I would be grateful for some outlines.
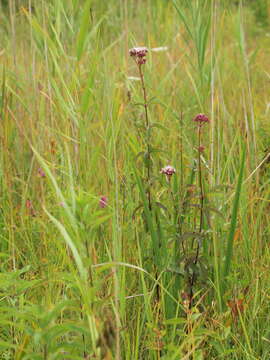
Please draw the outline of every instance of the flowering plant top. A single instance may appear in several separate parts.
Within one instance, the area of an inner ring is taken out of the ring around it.
[[[165,174],[167,176],[172,176],[176,172],[175,168],[169,165],[161,169],[160,173]]]
[[[146,56],[148,52],[148,49],[145,47],[135,47],[129,50],[129,52],[130,56],[135,57],[133,56],[137,57],[141,57],[141,58]]]
[[[196,115],[194,119],[192,120],[195,122],[199,125],[201,126],[202,125],[210,122],[208,117],[204,114],[200,113],[201,114]]]
[[[140,66],[146,63],[146,56],[148,52],[148,49],[145,47],[135,47],[129,50],[129,52],[130,56],[134,58],[135,62]]]

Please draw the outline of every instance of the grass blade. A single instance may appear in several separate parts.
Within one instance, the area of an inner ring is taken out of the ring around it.
[[[79,252],[70,236],[64,226],[53,216],[44,208],[44,210],[48,216],[58,229],[61,234],[63,237],[66,243],[72,252],[74,259],[82,279],[86,281],[87,275],[87,273],[83,265],[83,263],[80,255]]]
[[[80,60],[83,52],[86,39],[89,27],[89,24],[91,19],[91,15],[90,10],[91,0],[87,0],[89,1],[86,1],[83,9],[82,18],[80,28],[78,33],[77,42],[77,56],[78,60]]]
[[[228,239],[226,252],[225,256],[225,260],[223,272],[223,294],[225,290],[226,280],[226,279],[230,271],[231,264],[233,253],[233,244],[234,238],[237,222],[237,218],[240,200],[240,197],[243,179],[244,170],[246,155],[246,149],[244,148],[241,161],[241,165],[239,174],[238,179],[237,186],[235,194],[233,207],[231,219],[230,228]]]

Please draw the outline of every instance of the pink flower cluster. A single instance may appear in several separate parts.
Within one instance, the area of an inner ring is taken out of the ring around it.
[[[104,208],[107,207],[108,203],[108,198],[105,196],[101,196],[100,201],[99,199],[99,204],[100,208]]]
[[[41,167],[40,169],[39,167],[38,172],[39,177],[43,177],[42,178],[46,177],[45,173]]]
[[[172,175],[175,174],[176,171],[175,168],[169,165],[161,169],[160,173],[166,175],[166,178],[167,182],[170,182]]]
[[[36,216],[36,212],[35,211],[31,200],[27,199],[26,202],[25,206],[26,206],[29,216],[30,215],[34,217]]]
[[[201,153],[203,153],[205,149],[205,146],[204,145],[200,145],[198,148],[198,151]]]
[[[161,169],[160,173],[164,174],[168,177],[172,176],[176,172],[175,168],[169,165]]]
[[[197,115],[196,116],[193,120],[195,122],[200,126],[202,126],[204,124],[209,123],[209,118],[204,114],[201,113]]]
[[[146,58],[145,58],[148,52],[148,49],[145,47],[135,47],[129,50],[129,52],[130,56],[133,57],[138,65],[142,65],[145,64],[146,60]]]

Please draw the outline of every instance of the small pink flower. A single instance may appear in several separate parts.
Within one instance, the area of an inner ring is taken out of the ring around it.
[[[29,200],[26,200],[26,208],[31,209],[32,209],[33,205],[32,207],[32,203],[31,200],[27,199]]]
[[[146,62],[146,58],[139,58],[138,61],[139,66],[140,65],[144,65]]]
[[[202,145],[198,147],[198,151],[201,153],[204,152],[205,148],[206,147]]]
[[[163,174],[165,174],[168,182],[169,181],[171,180],[171,176],[176,172],[175,168],[169,165],[161,169],[160,173]]]
[[[26,202],[26,207],[28,210],[27,209],[28,214],[34,217],[36,216],[36,213],[33,207],[33,205],[31,201],[32,200],[27,199]]]
[[[198,123],[199,126],[203,126],[202,125],[210,122],[208,117],[204,114],[201,113],[197,115],[196,116],[193,120],[194,122]]]
[[[148,49],[145,47],[135,47],[129,50],[129,52],[130,56],[134,57],[138,57],[142,58],[146,56],[148,52]]]
[[[100,201],[99,199],[99,204],[100,208],[104,208],[107,207],[108,203],[108,198],[105,196],[101,196]]]
[[[146,63],[146,58],[145,58],[148,52],[148,49],[145,47],[135,47],[129,50],[129,52],[130,56],[133,57],[137,64],[140,66]]]
[[[39,176],[44,178],[45,177],[46,177],[45,173],[42,168],[39,168],[38,170],[38,174]]]
[[[161,169],[160,173],[164,174],[168,176],[172,176],[176,171],[175,168],[169,165]]]

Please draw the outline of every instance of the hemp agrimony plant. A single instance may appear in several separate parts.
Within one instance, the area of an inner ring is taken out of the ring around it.
[[[203,183],[202,164],[201,156],[205,148],[202,144],[202,132],[203,126],[209,122],[209,118],[204,114],[199,114],[193,119],[197,126],[198,139],[197,156],[197,163],[198,183],[199,193],[200,205],[199,210],[200,208],[199,215],[199,229],[198,233],[199,235],[197,241],[196,252],[195,257],[192,263],[196,266],[198,262],[201,240],[200,234],[201,235],[203,231],[204,211],[204,202],[205,200]],[[190,287],[189,292],[189,307],[192,308],[193,298],[193,289],[195,282],[195,271],[193,271],[189,283]]]
[[[134,166],[134,171],[142,202],[135,210],[143,209],[142,215],[146,226],[147,233],[149,233],[151,240],[151,253],[149,257],[151,269],[154,273],[154,277],[156,281],[155,288],[155,308],[157,317],[157,327],[159,327],[162,321],[162,308],[161,310],[162,299],[160,283],[168,258],[167,244],[164,236],[161,212],[162,204],[156,201],[156,194],[154,193],[153,180],[157,178],[157,173],[154,173],[152,166],[152,154],[161,151],[152,147],[152,132],[154,127],[160,127],[159,125],[150,122],[149,113],[149,102],[145,85],[143,68],[146,62],[146,58],[148,51],[146,47],[137,47],[129,50],[130,55],[134,61],[137,67],[140,79],[140,83],[143,96],[144,117],[143,132],[140,132],[140,136],[143,141],[145,147],[136,157],[137,160],[142,154],[146,171],[146,175],[141,176]],[[170,182],[172,176],[175,172],[174,167],[168,166],[161,170],[161,173],[166,175],[167,182]],[[158,359],[161,358],[162,344],[155,347],[158,354]],[[161,344],[160,339],[156,339],[156,344]],[[157,336],[153,334],[155,338]]]
[[[207,266],[204,259],[201,255],[201,249],[203,242],[206,238],[210,223],[205,219],[209,219],[209,205],[206,199],[204,184],[206,177],[203,170],[204,164],[202,159],[204,154],[205,148],[202,141],[203,137],[203,130],[205,126],[209,121],[208,117],[204,114],[199,114],[192,120],[196,125],[196,133],[197,137],[196,146],[196,154],[185,194],[183,189],[185,184],[176,182],[172,187],[171,180],[171,176],[177,171],[169,165],[162,169],[161,173],[166,175],[168,190],[168,208],[174,217],[168,237],[174,241],[174,246],[170,254],[171,262],[167,270],[174,274],[173,288],[170,289],[178,300],[181,291],[185,304],[185,308],[191,309],[194,301],[194,289],[199,277],[202,278]],[[179,276],[184,276],[184,281],[183,283]],[[180,174],[181,180],[184,174]]]
[[[129,50],[130,55],[134,61],[137,67],[140,79],[140,83],[143,95],[144,118],[143,133],[141,133],[141,137],[145,145],[145,149],[136,156],[137,160],[141,154],[143,157],[146,170],[146,176],[142,178],[134,167],[134,170],[137,184],[141,195],[142,203],[137,209],[143,209],[143,216],[147,231],[150,235],[152,243],[151,256],[150,256],[154,272],[154,276],[156,280],[156,302],[158,310],[158,318],[160,318],[160,302],[161,296],[159,283],[158,279],[164,267],[164,263],[166,262],[166,245],[162,238],[162,226],[160,220],[160,210],[156,201],[154,201],[151,189],[153,187],[152,164],[152,158],[151,154],[155,151],[157,153],[157,149],[154,150],[151,143],[152,139],[151,134],[154,124],[151,124],[149,116],[149,110],[148,108],[149,104],[145,85],[143,69],[146,62],[146,58],[148,53],[148,49],[144,47],[137,47]]]
[[[141,85],[143,94],[144,103],[143,103],[145,115],[145,133],[146,149],[145,156],[147,167],[147,182],[148,188],[147,193],[149,210],[151,211],[151,192],[150,188],[151,170],[151,150],[150,146],[151,142],[151,130],[149,117],[148,112],[148,107],[147,94],[144,79],[143,66],[146,62],[146,56],[149,50],[145,47],[136,47],[129,50],[130,55],[134,60],[137,66],[140,78]]]
[[[138,70],[143,98],[144,118],[143,131],[139,132],[145,147],[136,157],[137,159],[142,155],[144,159],[144,163],[146,170],[146,176],[141,176],[134,166],[134,171],[142,202],[135,211],[141,209],[145,224],[152,241],[152,254],[151,258],[156,282],[156,296],[157,304],[160,303],[161,296],[159,283],[161,274],[168,269],[173,275],[164,275],[165,287],[175,284],[173,292],[175,298],[179,298],[179,291],[183,290],[183,284],[186,289],[184,293],[188,308],[192,308],[194,300],[194,289],[198,281],[198,276],[203,273],[205,259],[201,256],[201,249],[203,241],[206,237],[208,223],[204,220],[208,218],[208,204],[205,204],[206,200],[204,186],[204,176],[202,160],[205,148],[202,141],[204,127],[210,121],[205,114],[199,114],[192,120],[196,125],[197,138],[196,155],[189,185],[185,196],[178,181],[171,181],[177,171],[173,166],[168,165],[161,169],[160,173],[167,179],[163,185],[166,190],[161,192],[169,195],[168,209],[163,203],[156,201],[153,183],[153,179],[158,177],[152,166],[152,153],[157,151],[152,146],[153,137],[151,136],[152,128],[156,125],[150,123],[149,112],[149,105],[143,72],[147,57],[148,51],[146,47],[137,47],[129,50],[130,55],[134,61]],[[175,247],[171,248],[167,238],[174,239]],[[185,283],[180,280],[179,275],[184,275]],[[168,264],[173,260],[172,267]],[[194,184],[197,175],[197,185]],[[158,309],[159,319],[161,314]],[[171,278],[176,277],[174,282]],[[178,195],[182,194],[182,198]]]

